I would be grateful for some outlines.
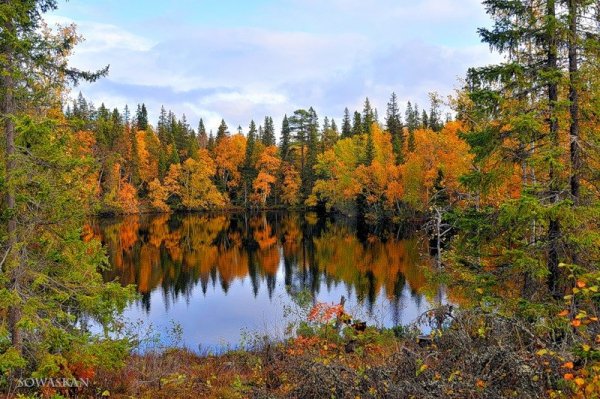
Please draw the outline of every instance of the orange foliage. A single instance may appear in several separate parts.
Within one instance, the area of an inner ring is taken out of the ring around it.
[[[277,147],[271,146],[264,149],[264,150],[260,155],[256,165],[256,167],[259,172],[257,177],[254,181],[253,186],[254,193],[253,191],[252,201],[263,206],[265,205],[274,185],[277,180],[276,175],[281,163],[281,162],[277,155]]]
[[[401,172],[404,189],[403,194],[404,201],[416,209],[421,210],[426,209],[431,198],[433,187],[439,171],[443,173],[444,179],[443,183],[451,199],[456,199],[458,194],[461,190],[459,177],[469,170],[472,162],[472,156],[469,152],[469,148],[466,142],[458,137],[458,133],[461,128],[461,122],[448,122],[441,132],[437,133],[430,130],[416,130],[414,133],[416,146],[414,151],[407,154],[406,161],[402,166]]]
[[[140,177],[143,181],[148,183],[158,177],[158,156],[155,154],[156,150],[160,145],[157,138],[153,132],[139,131],[136,134],[137,146],[139,161],[139,169]]]
[[[293,165],[285,163],[283,167],[283,177],[282,192],[281,199],[284,204],[292,206],[297,205],[299,201],[299,195],[301,183],[300,175]]]
[[[243,163],[245,157],[246,145],[246,137],[240,133],[232,136],[227,136],[220,140],[217,144],[214,151],[215,155],[216,171],[217,175],[225,187],[231,188],[238,187],[241,181],[241,174],[238,167]]]

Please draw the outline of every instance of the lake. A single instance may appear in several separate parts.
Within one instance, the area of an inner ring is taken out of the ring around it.
[[[141,322],[159,332],[170,330],[174,323],[181,327],[183,342],[191,349],[236,346],[247,333],[269,334],[274,337],[282,337],[301,297],[307,297],[314,302],[338,303],[343,295],[346,299],[346,308],[354,317],[382,327],[409,323],[436,303],[445,300],[444,290],[427,283],[426,270],[430,263],[426,242],[418,237],[398,238],[396,232],[372,233],[357,226],[354,220],[346,218],[319,217],[313,213],[266,212],[257,214],[233,213],[202,214],[144,215],[94,220],[90,225],[91,233],[101,238],[107,249],[111,266],[104,274],[104,280],[136,285],[140,297],[126,309],[124,316],[129,323]]]

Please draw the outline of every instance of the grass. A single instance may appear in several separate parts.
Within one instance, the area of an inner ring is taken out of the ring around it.
[[[334,322],[305,324],[301,335],[278,343],[264,341],[252,349],[230,351],[219,355],[197,355],[181,348],[132,356],[120,372],[99,372],[94,382],[103,390],[108,390],[112,398],[313,398],[512,398],[569,397],[571,390],[568,382],[562,379],[562,357],[551,355],[552,342],[532,332],[532,326],[518,320],[472,310],[459,312],[444,329],[436,329],[425,339],[414,330],[366,328],[363,332],[346,325],[338,335]]]

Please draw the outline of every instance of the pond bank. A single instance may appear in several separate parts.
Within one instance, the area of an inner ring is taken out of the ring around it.
[[[96,382],[113,397],[168,398],[329,398],[468,398],[535,398],[550,397],[562,388],[559,379],[561,362],[558,357],[540,354],[540,345],[552,345],[544,335],[531,335],[532,326],[522,320],[502,318],[479,311],[465,311],[456,315],[450,326],[434,336],[428,345],[419,340],[408,330],[380,330],[370,327],[360,333],[348,327],[342,335],[332,334],[332,324],[323,324],[283,343],[264,342],[246,350],[233,351],[217,356],[201,356],[182,349],[173,349],[162,352],[130,357],[125,367],[118,373],[98,373]]]

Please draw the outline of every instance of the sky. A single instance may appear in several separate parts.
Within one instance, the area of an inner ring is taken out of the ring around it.
[[[428,107],[428,92],[436,92],[445,97],[457,88],[468,67],[488,64],[497,59],[479,39],[476,28],[491,24],[479,0],[93,0],[62,0],[57,10],[46,16],[48,24],[75,24],[85,40],[78,46],[71,60],[73,66],[94,71],[110,64],[109,77],[72,89],[75,97],[80,91],[97,106],[103,103],[109,108],[129,106],[134,111],[138,103],[145,103],[154,124],[162,105],[180,115],[185,114],[193,128],[202,116],[208,129],[216,130],[222,117],[232,130],[240,125],[246,130],[251,118],[259,123],[269,114],[278,125],[284,114],[312,106],[320,117],[334,117],[339,124],[345,107],[361,110],[366,96],[377,109],[382,119],[391,93],[396,92],[402,107],[408,101]]]

